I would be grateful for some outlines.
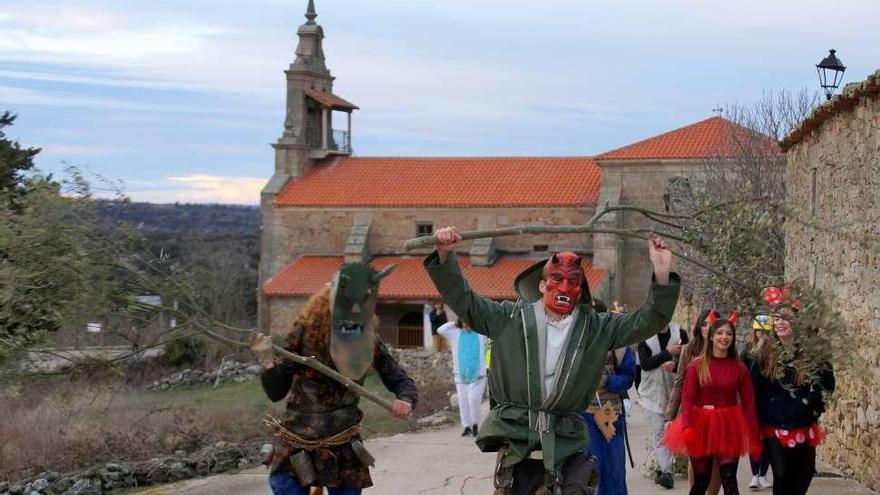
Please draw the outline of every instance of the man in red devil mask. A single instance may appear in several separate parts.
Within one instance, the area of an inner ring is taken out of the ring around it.
[[[542,271],[543,278],[539,283],[539,290],[543,295],[543,301],[546,309],[559,315],[569,315],[574,311],[575,305],[579,299],[582,292],[582,286],[585,280],[585,276],[582,264],[582,258],[571,252],[561,252],[553,255],[545,264]]]
[[[633,313],[598,313],[593,310],[582,259],[574,253],[562,252],[535,264],[521,273],[514,282],[520,300],[500,303],[476,295],[462,276],[454,251],[460,246],[461,238],[455,227],[445,227],[436,232],[437,250],[426,258],[425,266],[438,290],[456,314],[493,341],[489,386],[497,403],[479,430],[477,445],[484,451],[499,452],[494,481],[497,495],[543,494],[564,495],[593,494],[599,481],[594,461],[582,453],[589,441],[588,431],[579,414],[591,405],[604,370],[608,351],[640,342],[664,328],[670,320],[676,306],[680,285],[680,278],[671,271],[672,255],[663,239],[651,235],[648,241],[649,253],[654,269],[653,282],[642,307]]]

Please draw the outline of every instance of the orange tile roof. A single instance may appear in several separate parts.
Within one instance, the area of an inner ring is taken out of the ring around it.
[[[359,107],[352,103],[332,93],[328,93],[309,88],[303,89],[306,94],[320,103],[324,106],[330,108],[342,110],[352,110],[359,109]]]
[[[291,263],[264,284],[263,291],[266,296],[309,296],[326,284],[343,263],[343,258],[339,256],[303,256]],[[375,258],[370,264],[377,269],[396,263],[397,267],[380,285],[380,299],[434,299],[440,297],[423,266],[423,257],[406,257],[384,256]],[[474,290],[482,296],[500,300],[504,299],[513,300],[517,297],[513,287],[513,281],[518,274],[537,261],[532,259],[502,257],[489,267],[470,266],[469,256],[460,256],[460,265],[465,276]],[[607,271],[592,268],[588,263],[584,263],[589,285],[592,291],[607,277]]]
[[[597,160],[634,160],[657,159],[698,159],[718,157],[735,157],[743,154],[740,143],[751,143],[757,137],[759,144],[766,147],[768,154],[780,154],[779,146],[773,139],[756,133],[722,117],[713,117],[642,141],[604,153],[596,157]],[[747,144],[745,149],[752,149],[753,144]]]
[[[318,162],[303,177],[289,181],[275,199],[274,206],[330,206],[411,207],[434,206],[467,207],[585,206],[596,204],[600,187],[601,171],[591,157],[476,157],[460,158],[438,157],[335,157]]]

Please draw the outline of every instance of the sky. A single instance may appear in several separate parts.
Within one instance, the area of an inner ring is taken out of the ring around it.
[[[880,67],[879,1],[743,0],[723,2],[699,0],[316,0],[317,20],[324,28],[326,64],[336,78],[333,91],[361,107],[353,116],[353,151],[360,156],[495,156],[594,155],[713,116],[713,109],[754,102],[767,90],[819,89],[815,66],[833,47],[847,68],[843,82],[860,81]],[[297,27],[303,23],[307,0],[30,0],[0,0],[0,108],[19,115],[7,134],[25,146],[43,148],[36,161],[42,172],[58,174],[71,164],[89,173],[99,193],[118,188],[135,201],[258,204],[260,190],[274,172],[272,144],[283,132],[285,83],[283,71],[293,61]]]

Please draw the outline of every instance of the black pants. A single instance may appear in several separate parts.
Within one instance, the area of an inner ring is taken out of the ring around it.
[[[593,495],[599,482],[599,473],[595,461],[579,452],[569,458],[563,466],[561,472],[562,484],[561,489],[562,495]],[[513,485],[510,495],[534,495],[542,488],[544,480],[544,468],[542,460],[526,459],[513,466]]]
[[[766,476],[769,468],[770,462],[769,455],[766,449],[765,449],[761,457],[760,461],[757,462],[751,459],[749,459],[751,470],[753,476]]]
[[[768,453],[773,471],[773,495],[806,495],[815,472],[816,449],[804,443],[792,448],[784,447],[776,437],[763,440],[764,450]]]

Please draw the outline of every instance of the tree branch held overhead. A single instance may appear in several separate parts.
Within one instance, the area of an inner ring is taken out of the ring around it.
[[[606,203],[598,209],[594,215],[586,222],[580,225],[521,225],[503,228],[460,232],[462,239],[467,240],[529,234],[610,234],[628,238],[644,239],[647,233],[654,233],[665,238],[683,243],[690,242],[686,238],[676,233],[655,229],[620,229],[595,227],[596,223],[604,216],[610,213],[618,211],[628,211],[638,213],[651,220],[666,226],[681,230],[685,227],[665,219],[688,220],[703,212],[698,212],[688,215],[679,215],[656,211],[641,207],[630,205],[610,205]],[[732,283],[743,286],[747,284],[706,263],[670,247],[670,253],[682,260],[700,267],[728,280]],[[435,235],[430,235],[406,240],[405,247],[407,251],[436,245],[437,241]]]

